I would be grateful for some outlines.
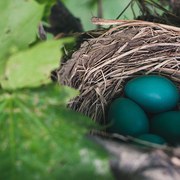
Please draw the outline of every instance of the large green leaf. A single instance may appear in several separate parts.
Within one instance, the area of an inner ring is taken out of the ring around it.
[[[59,62],[61,55],[60,47],[62,47],[63,43],[66,42],[72,41],[71,37],[70,39],[60,40],[62,41],[57,41],[53,40],[41,43],[35,46],[28,50],[20,52],[11,56],[7,63],[5,73],[5,77],[6,77],[2,82],[2,87],[8,89],[14,89],[28,87],[35,87],[43,85],[41,84],[46,84],[51,82],[50,77],[50,73],[51,71],[59,66]]]
[[[21,180],[22,179],[32,180],[37,179],[50,180],[61,179],[66,180],[81,179],[85,179],[89,180],[94,179],[108,179],[108,180],[112,178],[109,172],[107,158],[104,153],[97,153],[91,148],[92,146],[84,136],[94,125],[92,121],[86,117],[65,108],[65,103],[77,93],[73,90],[61,86],[60,91],[52,85],[41,88],[30,90],[26,89],[9,94],[5,92],[1,92],[0,99],[0,170],[0,179],[4,179],[8,180],[15,179]]]
[[[1,79],[4,71],[6,62],[7,62],[8,56],[14,52],[28,47],[30,43],[34,41],[36,37],[37,29],[38,24],[41,19],[43,13],[44,7],[44,5],[40,5],[33,0],[1,0],[0,3],[1,20],[0,23],[0,52],[1,50],[0,57],[0,79]]]

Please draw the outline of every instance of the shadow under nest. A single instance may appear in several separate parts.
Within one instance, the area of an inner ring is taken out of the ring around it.
[[[130,79],[141,75],[154,74],[165,76],[172,80],[180,90],[180,28],[166,25],[153,23],[142,21],[126,21],[115,27],[95,33],[94,31],[90,32],[87,32],[89,38],[82,43],[79,49],[72,54],[71,58],[64,63],[62,63],[60,68],[57,71],[58,80],[61,84],[69,86],[79,90],[81,94],[69,103],[69,107],[88,116],[97,122],[103,124],[107,123],[106,114],[110,102],[115,98],[123,95],[123,88],[126,82]]]

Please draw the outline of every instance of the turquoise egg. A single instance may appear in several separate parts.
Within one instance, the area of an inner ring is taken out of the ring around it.
[[[137,137],[137,138],[141,140],[150,142],[151,143],[160,144],[161,145],[166,144],[166,143],[165,139],[157,135],[153,134],[149,134],[151,133],[147,134],[143,134]]]
[[[180,143],[180,111],[171,111],[167,112],[161,113],[153,117],[150,122],[150,128],[151,132],[158,135],[162,137],[166,140],[171,143]]]
[[[173,82],[172,82],[168,79],[164,77],[155,75],[148,75],[146,76],[140,76],[129,81],[125,86],[125,95],[129,98],[134,101],[139,105],[147,112],[154,113],[158,113],[166,111],[171,110],[177,105],[180,96],[177,88]]]
[[[110,126],[108,129],[109,132],[114,133],[118,133],[124,135],[137,136],[141,134],[147,133],[149,130],[149,124],[148,119],[144,111],[134,102],[129,99],[125,98],[118,98],[114,101],[113,101],[111,105],[108,113],[108,120],[110,124]]]

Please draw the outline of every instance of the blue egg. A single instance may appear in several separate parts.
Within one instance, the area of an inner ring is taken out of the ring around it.
[[[180,111],[167,111],[169,112],[164,112],[157,115],[152,118],[150,122],[150,129],[151,133],[157,134],[158,135],[162,137],[168,141],[168,142],[173,143],[180,143]]]
[[[171,110],[176,106],[179,100],[180,96],[177,88],[173,82],[166,78],[161,76],[153,75],[148,75],[144,76],[140,76],[129,81],[125,86],[125,95],[132,100],[142,107],[146,112],[154,113],[158,113],[166,111]]]
[[[166,143],[165,139],[160,136],[159,136],[155,134],[149,134],[151,133],[147,134],[143,134],[138,137],[138,139],[145,141],[147,141],[151,143],[159,144],[163,145],[161,144],[166,144]]]
[[[109,132],[114,133],[118,133],[124,135],[138,136],[142,134],[148,133],[149,129],[149,122],[147,116],[141,107],[134,102],[127,98],[116,98],[118,99],[114,100],[110,106],[110,108],[108,114],[108,118],[110,125],[110,126],[108,129]]]

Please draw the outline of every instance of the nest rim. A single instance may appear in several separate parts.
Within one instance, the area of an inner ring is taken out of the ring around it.
[[[83,42],[78,50],[72,54],[71,58],[66,62],[61,64],[61,67],[57,70],[58,80],[61,84],[69,86],[79,90],[81,95],[70,101],[69,107],[86,115],[98,122],[102,124],[106,123],[106,111],[112,99],[123,94],[123,88],[125,83],[130,79],[141,75],[156,74],[167,77],[173,81],[180,90],[180,28],[171,26],[141,21],[135,21],[126,21],[121,24],[106,30],[101,31],[99,35],[94,37],[92,32],[91,38],[90,38]],[[119,81],[114,80],[117,78]]]

